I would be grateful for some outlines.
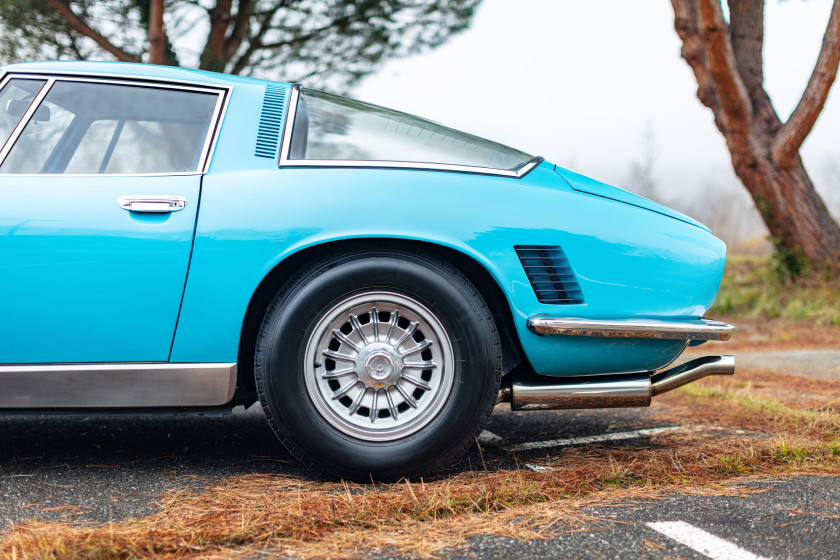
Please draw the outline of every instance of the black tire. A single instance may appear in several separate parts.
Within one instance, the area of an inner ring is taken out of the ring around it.
[[[453,462],[472,442],[493,410],[501,378],[501,348],[493,316],[475,287],[457,269],[432,255],[394,251],[366,251],[324,259],[301,272],[278,293],[266,313],[258,339],[255,358],[256,385],[262,407],[275,434],[296,457],[333,475],[360,481],[385,481],[425,475]]]

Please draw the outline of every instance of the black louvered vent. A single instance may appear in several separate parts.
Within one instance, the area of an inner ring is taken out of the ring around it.
[[[277,147],[282,123],[283,111],[286,94],[286,88],[278,85],[267,85],[264,97],[257,137],[255,155],[259,157],[272,158],[276,157]]]
[[[563,305],[584,303],[584,297],[573,270],[561,247],[555,246],[519,245],[514,248],[526,273],[534,291],[540,303]]]

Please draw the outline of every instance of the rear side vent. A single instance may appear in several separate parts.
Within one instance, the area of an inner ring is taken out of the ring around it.
[[[268,84],[266,87],[258,130],[255,155],[259,157],[275,158],[281,127],[286,94],[286,87]]]
[[[584,297],[572,268],[560,246],[519,245],[514,247],[539,302],[546,304],[566,305],[584,303]]]

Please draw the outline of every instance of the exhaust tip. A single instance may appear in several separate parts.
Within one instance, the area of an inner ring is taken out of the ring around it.
[[[735,371],[735,360],[733,355],[724,355],[722,356],[706,356],[689,361],[675,367],[653,375],[651,379],[651,391],[654,396],[670,391],[697,380],[712,375],[733,375]]]

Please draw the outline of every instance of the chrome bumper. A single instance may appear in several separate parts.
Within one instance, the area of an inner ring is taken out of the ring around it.
[[[540,315],[532,317],[528,320],[528,328],[539,335],[561,335],[595,337],[607,337],[688,340],[711,340],[724,341],[729,340],[736,329],[734,326],[718,321],[706,318],[673,321],[654,319],[592,319],[561,317],[553,317]]]

